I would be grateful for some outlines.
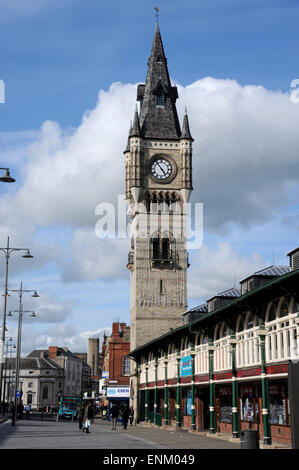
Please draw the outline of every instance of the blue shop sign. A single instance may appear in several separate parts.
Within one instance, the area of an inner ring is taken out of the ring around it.
[[[192,375],[192,362],[191,355],[183,357],[180,360],[180,373],[181,377]]]

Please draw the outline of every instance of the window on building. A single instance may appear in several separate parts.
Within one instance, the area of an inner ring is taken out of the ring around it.
[[[287,391],[286,385],[282,384],[270,384],[269,392],[270,394],[270,420],[271,424],[284,425],[290,425],[289,416]]]
[[[42,398],[43,400],[46,399],[44,400],[48,399],[48,386],[46,385],[44,385],[43,389]]]
[[[259,421],[258,392],[258,388],[254,387],[242,386],[240,389],[240,417],[241,421],[253,422],[258,423]]]
[[[279,313],[279,317],[283,317],[288,315],[289,311],[289,309],[287,301],[283,301],[281,305]]]
[[[33,386],[33,382],[28,382],[28,388],[32,388]]]
[[[122,375],[129,375],[130,373],[130,358],[128,356],[124,356],[122,359],[122,371],[123,371]]]
[[[165,104],[165,94],[162,88],[161,88],[157,91],[156,98],[156,106],[164,106]]]

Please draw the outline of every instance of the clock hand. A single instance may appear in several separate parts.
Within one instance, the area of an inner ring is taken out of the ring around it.
[[[157,161],[157,165],[159,166],[165,176],[166,173]]]

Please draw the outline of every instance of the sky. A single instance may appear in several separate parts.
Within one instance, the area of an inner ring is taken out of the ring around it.
[[[124,194],[124,155],[130,122],[135,108],[137,83],[144,83],[155,27],[154,5],[160,8],[159,24],[172,82],[178,87],[177,109],[181,122],[186,105],[193,139],[193,192],[190,201],[203,204],[203,246],[190,250],[191,265],[188,271],[188,304],[191,309],[215,294],[231,287],[251,273],[269,265],[289,265],[287,252],[298,246],[298,195],[299,100],[294,98],[291,82],[299,78],[298,61],[299,52],[298,35],[299,5],[297,0],[189,0],[183,4],[177,0],[144,1],[60,0],[0,0],[0,78],[5,88],[5,102],[0,104],[0,167],[9,167],[17,182],[0,186],[0,247],[5,247],[9,235],[11,247],[30,248],[34,259],[23,259],[18,251],[11,254],[9,265],[9,289],[18,289],[22,280],[24,289],[39,291],[40,298],[36,299],[26,292],[23,297],[24,309],[37,311],[36,320],[24,314],[22,334],[22,354],[52,345],[65,346],[74,351],[86,352],[88,337],[101,337],[111,330],[112,320],[130,322],[129,299],[129,272],[126,267],[129,242],[127,238],[98,239],[95,227],[100,217],[96,210],[99,204],[108,203],[117,207],[118,198]],[[8,335],[17,338],[17,314],[7,322]],[[0,252],[0,286],[3,293],[5,263],[4,254]],[[8,301],[8,309],[17,309],[18,297],[12,293]]]

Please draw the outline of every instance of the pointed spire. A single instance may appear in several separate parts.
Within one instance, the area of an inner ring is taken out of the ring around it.
[[[131,129],[130,136],[141,136],[140,127],[139,118],[138,114],[137,103],[135,107],[135,112],[134,116],[133,125]]]
[[[130,127],[128,135],[127,145],[125,151],[122,153],[126,154],[125,153],[130,151],[130,138],[132,134],[132,121],[130,121]]]
[[[191,135],[190,131],[189,124],[188,116],[186,107],[185,106],[185,111],[184,115],[182,128],[181,139],[191,139],[192,141],[194,140]]]
[[[178,96],[177,88],[171,86],[165,54],[159,27],[157,22],[150,56],[148,60],[148,70],[145,85],[138,85],[137,98],[141,103],[140,116],[140,124],[141,134],[147,138],[179,139],[181,134],[180,126],[177,114],[175,103]]]

